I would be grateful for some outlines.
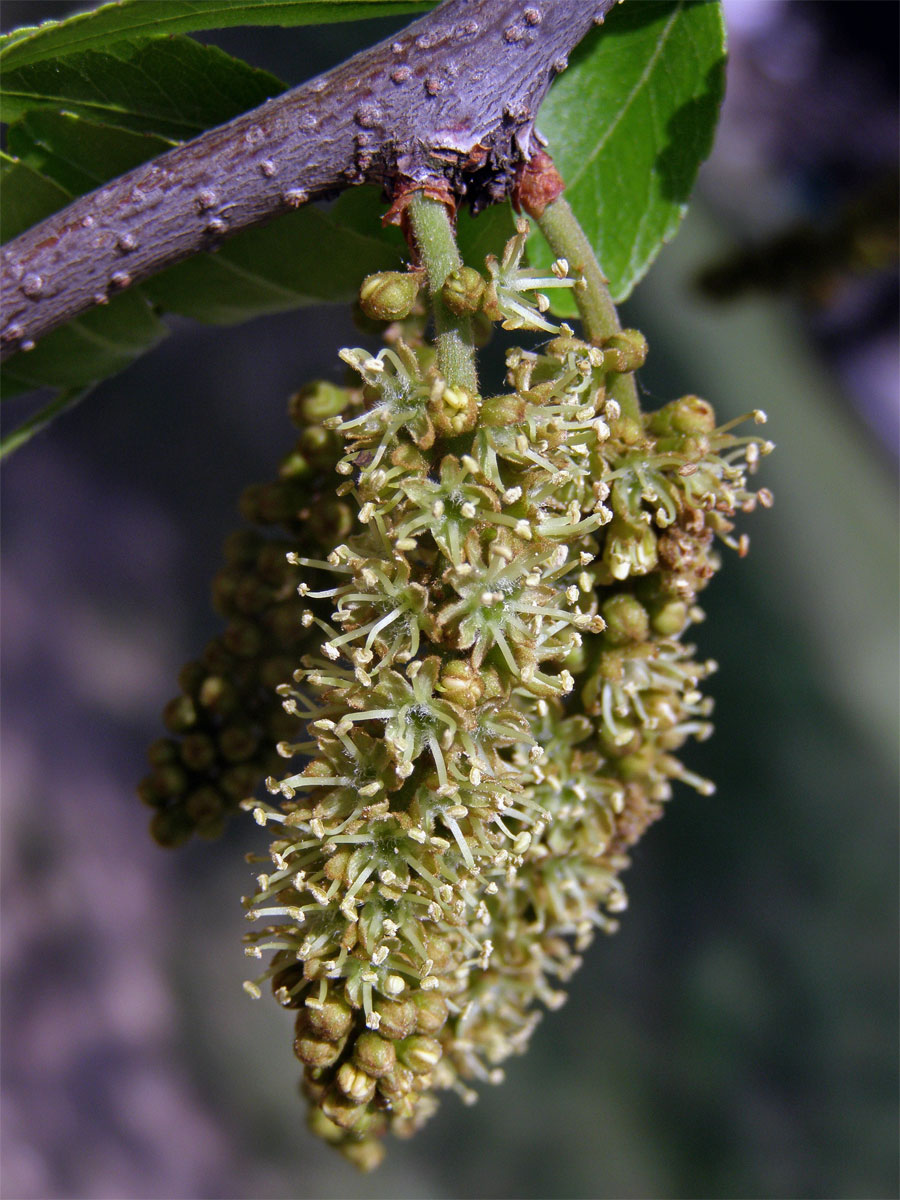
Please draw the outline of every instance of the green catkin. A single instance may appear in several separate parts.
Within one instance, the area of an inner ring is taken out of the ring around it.
[[[288,555],[287,569],[297,573],[303,645],[277,693],[295,732],[278,749],[297,763],[266,781],[272,802],[244,804],[274,836],[246,916],[262,925],[247,936],[247,954],[271,963],[247,988],[255,996],[268,983],[282,1005],[297,1011],[295,1043],[315,1130],[364,1169],[378,1165],[385,1131],[408,1136],[432,1114],[440,1089],[475,1098],[470,1083],[499,1081],[503,1059],[524,1049],[543,1006],[555,1008],[595,929],[612,931],[627,899],[619,879],[630,847],[660,814],[676,779],[711,793],[674,755],[688,739],[708,736],[710,705],[698,689],[715,664],[699,662],[682,636],[701,617],[696,598],[719,566],[715,538],[745,553],[746,538],[733,538],[731,517],[771,498],[747,488],[746,475],[771,445],[718,427],[709,404],[687,396],[644,418],[624,417],[610,392],[617,371],[632,371],[647,347],[633,330],[595,347],[545,320],[546,298],[524,296],[536,287],[572,286],[561,263],[549,279],[519,268],[525,238],[520,231],[500,261],[490,259],[483,294],[467,274],[464,289],[496,322],[555,334],[540,352],[510,350],[504,394],[477,398],[441,379],[431,348],[396,336],[379,354],[347,349],[340,355],[360,377],[365,404],[326,415],[320,436],[339,439],[337,501],[356,515],[325,552],[311,548],[310,528]],[[181,701],[196,707],[193,677]]]
[[[308,386],[291,399],[290,413],[300,435],[295,446],[283,460],[276,480],[247,488],[240,502],[243,515],[255,527],[239,529],[225,544],[225,565],[215,578],[212,591],[214,608],[228,623],[223,633],[210,641],[199,661],[188,663],[180,675],[181,694],[167,705],[162,717],[170,735],[150,747],[151,772],[138,787],[140,798],[156,810],[150,826],[154,837],[164,846],[178,845],[194,833],[204,837],[217,837],[243,798],[254,792],[266,774],[279,769],[278,743],[293,734],[295,724],[284,712],[275,687],[289,679],[299,657],[316,643],[315,635],[301,625],[301,612],[307,607],[296,595],[302,572],[287,561],[287,553],[301,547],[310,554],[323,553],[353,524],[351,505],[333,496],[333,472],[343,447],[340,438],[322,428],[322,419],[361,404],[361,392],[321,383]]]

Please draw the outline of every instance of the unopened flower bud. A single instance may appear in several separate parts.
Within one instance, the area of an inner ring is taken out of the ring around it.
[[[646,339],[638,330],[628,329],[615,334],[603,343],[603,357],[605,370],[609,372],[624,373],[635,371],[644,365],[648,349]]]
[[[673,599],[665,602],[652,611],[651,624],[655,632],[666,637],[674,637],[681,633],[688,621],[689,611],[688,605],[682,601]]]
[[[340,997],[330,993],[321,1004],[310,1004],[308,1000],[304,1015],[304,1023],[311,1033],[320,1038],[334,1042],[338,1041],[349,1032],[353,1020],[351,1007]]]
[[[687,395],[664,406],[656,412],[650,415],[648,426],[650,432],[658,436],[673,435],[699,435],[712,432],[716,425],[715,413],[711,403],[694,395]]]
[[[330,1120],[344,1129],[350,1129],[357,1125],[365,1110],[365,1106],[354,1102],[347,1097],[340,1088],[333,1086],[324,1096],[321,1102],[321,1109]]]
[[[163,722],[171,732],[178,733],[186,732],[196,723],[197,715],[193,701],[187,696],[180,696],[169,702],[163,711]]]
[[[479,309],[486,285],[485,280],[478,271],[473,268],[465,266],[450,273],[445,280],[441,292],[444,303],[450,311],[456,315],[461,316],[474,313]]]
[[[415,1035],[407,1040],[400,1048],[400,1057],[402,1062],[416,1074],[423,1074],[431,1071],[441,1059],[442,1051],[440,1043],[433,1038],[422,1035]]]
[[[357,1038],[353,1050],[353,1061],[371,1077],[378,1079],[390,1073],[396,1064],[396,1051],[392,1042],[371,1031],[366,1031]]]
[[[340,1147],[342,1155],[353,1165],[363,1173],[367,1173],[377,1168],[383,1160],[386,1151],[382,1142],[373,1137],[365,1137],[358,1140],[354,1137],[354,1139],[345,1141]]]
[[[649,572],[656,564],[658,560],[656,537],[652,529],[644,523],[632,524],[621,518],[616,518],[610,526],[603,555],[603,561],[615,579],[623,580],[632,575],[643,575]]]
[[[419,289],[419,279],[409,272],[392,272],[380,272],[369,276],[364,280],[359,293],[360,305],[364,314],[373,320],[390,321],[403,319],[409,315],[415,302]]]
[[[409,1036],[416,1028],[417,1010],[411,1000],[381,1000],[376,1006],[381,1018],[379,1026],[379,1034],[386,1038],[393,1040],[400,1040]]]
[[[515,394],[501,395],[485,398],[481,403],[480,421],[484,426],[503,427],[520,424],[524,421],[527,407],[526,402],[520,395]]]
[[[339,1068],[336,1080],[338,1086],[347,1098],[357,1104],[366,1104],[374,1096],[376,1084],[375,1080],[357,1066],[349,1062],[344,1062]]]
[[[449,1012],[446,1000],[438,992],[417,992],[414,999],[417,1016],[416,1028],[419,1033],[427,1035],[433,1035],[439,1032],[446,1022]]]
[[[342,1047],[340,1043],[314,1037],[307,1033],[296,1038],[293,1046],[296,1057],[307,1066],[317,1068],[322,1068],[330,1066],[340,1057]]]
[[[625,645],[631,642],[644,642],[649,635],[649,619],[646,609],[634,596],[627,594],[620,594],[606,601],[601,610],[606,624],[605,637],[608,643],[617,646]]]
[[[466,660],[454,659],[444,666],[441,673],[439,687],[452,702],[467,710],[474,709],[484,696],[484,683],[479,672]]]
[[[350,391],[326,381],[316,381],[305,386],[291,396],[289,403],[289,414],[293,423],[300,428],[310,425],[317,425],[328,418],[338,415],[347,407],[352,395]]]

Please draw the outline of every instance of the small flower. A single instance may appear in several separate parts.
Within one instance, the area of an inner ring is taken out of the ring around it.
[[[504,329],[538,330],[551,333],[556,332],[558,328],[542,315],[549,309],[549,299],[539,288],[575,287],[580,280],[568,277],[568,265],[561,259],[554,266],[558,268],[551,276],[542,275],[538,269],[521,267],[529,231],[528,221],[522,220],[517,223],[517,233],[507,244],[501,260],[492,255],[487,256],[486,264],[490,278],[483,300],[484,311],[494,320],[501,322]],[[528,292],[535,293],[533,300],[525,299]]]

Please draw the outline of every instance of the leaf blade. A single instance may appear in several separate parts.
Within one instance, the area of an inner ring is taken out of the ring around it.
[[[68,389],[60,392],[49,402],[29,418],[24,421],[10,433],[0,437],[0,461],[6,458],[30,440],[36,434],[42,431],[58,416],[79,404],[93,389],[93,384],[81,389]]]
[[[566,184],[566,195],[594,248],[616,303],[625,299],[680,224],[699,166],[710,150],[724,85],[724,25],[718,0],[645,0],[639,5],[626,5],[611,14],[605,26],[591,34],[576,51],[569,71],[555,83],[540,112],[538,124]],[[540,237],[531,237],[528,256],[538,265],[548,266],[553,256]],[[558,315],[575,315],[572,297],[556,294],[551,306]],[[594,120],[572,119],[592,111]]]
[[[272,74],[252,67],[215,47],[202,45],[187,37],[176,36],[164,39],[121,40],[109,51],[90,51],[19,68],[4,67],[0,95],[0,120],[11,123],[32,111],[48,109],[171,140],[185,140],[257,106],[285,89],[285,85]]]
[[[244,25],[279,25],[284,27],[418,13],[432,7],[434,0],[265,0],[145,0],[122,0],[63,20],[13,32],[0,46],[0,57],[5,71],[90,50],[103,49],[124,38],[151,38]]]

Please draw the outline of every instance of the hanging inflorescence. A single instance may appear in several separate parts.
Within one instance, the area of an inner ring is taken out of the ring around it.
[[[244,777],[266,770],[270,802],[244,802],[274,835],[246,915],[257,924],[246,951],[270,964],[247,988],[254,996],[269,982],[281,1004],[297,1011],[294,1051],[303,1064],[314,1129],[363,1167],[377,1163],[385,1130],[409,1135],[432,1113],[441,1088],[474,1100],[471,1083],[500,1080],[502,1060],[525,1048],[543,1005],[554,1009],[595,930],[612,930],[627,901],[619,878],[631,847],[669,798],[673,779],[712,792],[675,757],[686,740],[709,735],[710,702],[699,689],[715,664],[696,660],[684,634],[701,616],[696,597],[719,566],[716,539],[744,554],[747,539],[733,536],[732,516],[771,499],[748,489],[746,477],[770,444],[717,424],[710,404],[688,395],[643,418],[625,415],[610,394],[615,376],[639,367],[647,350],[641,335],[629,330],[598,347],[550,324],[540,286],[572,286],[564,262],[546,279],[521,269],[522,234],[483,278],[467,267],[444,285],[447,307],[476,307],[507,326],[554,334],[539,351],[510,350],[503,394],[480,397],[445,381],[414,322],[391,327],[382,351],[343,350],[359,386],[307,391],[296,404],[318,473],[310,490],[310,450],[300,449],[302,498],[278,512],[296,543],[241,541],[221,587],[232,623],[261,630],[266,667],[245,672],[264,700],[237,689],[242,722],[252,709],[257,742]],[[231,679],[215,652],[190,674],[178,710],[194,714],[155,771],[190,774],[184,751],[189,739],[207,739],[219,820],[232,792],[221,716],[203,697]],[[204,826],[194,787],[162,803],[157,832]],[[334,464],[338,497],[328,496],[320,469]],[[272,768],[272,744],[289,768]]]

